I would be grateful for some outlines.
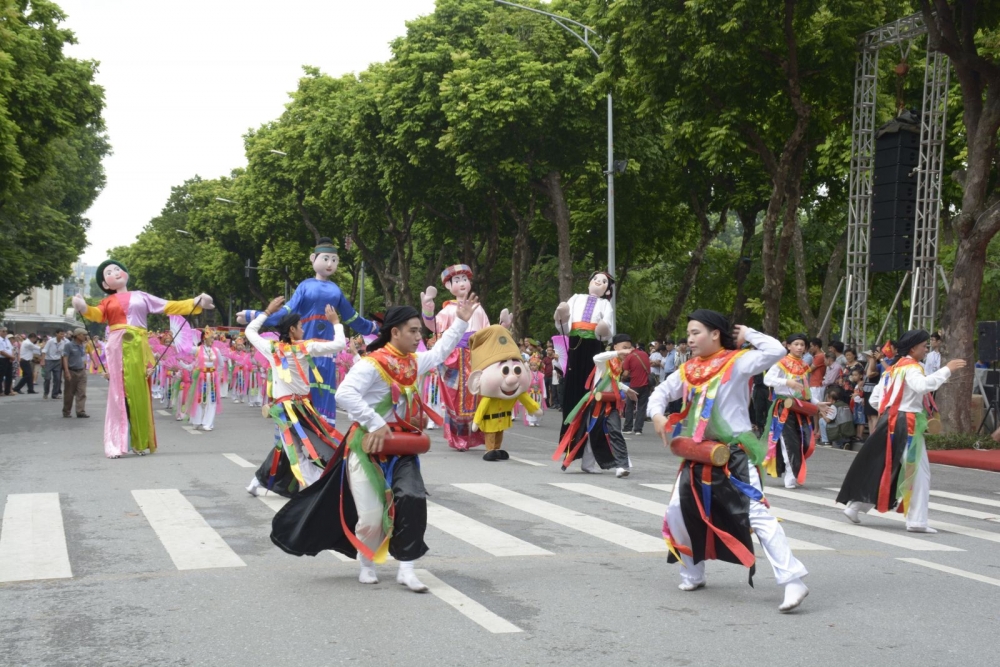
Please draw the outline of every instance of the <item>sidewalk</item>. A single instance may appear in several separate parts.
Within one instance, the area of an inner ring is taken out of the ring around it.
[[[961,449],[957,450],[940,450],[928,451],[929,462],[968,468],[972,468],[996,472],[1000,472],[1000,450],[986,450]]]

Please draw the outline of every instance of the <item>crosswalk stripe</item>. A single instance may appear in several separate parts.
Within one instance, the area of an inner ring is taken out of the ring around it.
[[[171,416],[170,412],[171,411],[159,409],[161,410],[157,410],[158,414],[162,415],[163,416]]]
[[[244,562],[203,518],[189,501],[177,489],[152,489],[148,490],[133,490],[132,494],[143,513],[178,569],[182,570],[246,566]]]
[[[849,523],[832,520],[827,518],[775,507],[771,505],[770,513],[777,518],[827,530],[903,548],[915,551],[963,551],[965,550],[927,540],[922,540],[880,531],[870,528]],[[670,491],[673,485],[661,484],[644,484],[644,486]],[[774,489],[767,489],[770,494]]]
[[[517,457],[510,456],[510,460],[537,467],[547,467],[547,464]]]
[[[994,522],[1000,522],[1000,516],[996,513],[990,513],[943,504],[931,502],[927,503],[929,509],[962,516]],[[827,490],[839,492],[840,488],[827,487]]]
[[[276,513],[287,503],[289,499],[274,493],[268,493],[257,497],[258,499]],[[329,549],[327,552],[342,562],[353,562],[352,559],[338,552]]]
[[[551,555],[553,553],[447,508],[427,501],[427,518],[428,524],[497,557]]]
[[[253,468],[258,467],[254,464],[249,462],[235,453],[224,453],[223,456],[233,462],[242,467],[247,468]]]
[[[916,558],[897,558],[897,560],[925,567],[954,575],[1000,587],[1000,579],[996,579],[952,567],[931,562]]]
[[[949,492],[932,490],[928,493],[932,496],[972,503],[995,507],[1000,507],[1000,501],[973,496]]]
[[[520,633],[522,629],[499,616],[477,602],[442,581],[425,569],[418,569],[414,571],[422,583],[426,585],[431,593],[488,631],[495,634],[508,633]]]
[[[63,578],[72,578],[72,574],[66,542],[59,493],[8,494],[4,511],[2,529],[0,533],[0,583],[8,582]]]
[[[596,486],[583,483],[549,483],[553,486],[593,497],[658,516],[662,518],[666,512],[667,504],[652,501]],[[833,551],[832,548],[786,536],[789,545],[793,550],[808,551]],[[754,541],[759,544],[758,536],[752,535]]]
[[[455,487],[572,529],[579,531],[637,552],[666,552],[666,544],[662,539],[560,506],[488,483],[464,483],[454,485]]]
[[[929,520],[928,525],[933,528],[988,541],[1000,543],[1000,533],[996,533],[943,521]],[[833,509],[837,509],[833,499],[821,497],[799,492],[772,488],[767,488],[767,495],[776,497],[780,497],[823,506]],[[906,516],[901,514],[893,512],[871,514],[867,515],[905,524]]]
[[[193,427],[188,425],[185,425],[181,428],[192,435],[201,435],[201,432],[197,430],[197,429]]]

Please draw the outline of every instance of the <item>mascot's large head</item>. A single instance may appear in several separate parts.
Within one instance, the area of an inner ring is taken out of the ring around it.
[[[504,399],[512,399],[530,390],[531,374],[511,333],[502,325],[493,325],[475,333],[469,341],[471,371],[469,378],[470,393],[486,397]]]
[[[442,273],[441,279],[445,288],[449,290],[454,297],[459,300],[463,300],[467,299],[471,291],[473,274],[469,266],[462,264],[447,267]]]
[[[339,265],[339,257],[338,250],[331,239],[327,237],[321,237],[318,241],[313,252],[310,256],[310,260],[318,279],[328,280],[336,271]]]
[[[124,264],[115,260],[107,259],[98,266],[96,273],[96,278],[102,290],[108,294],[114,294],[125,289],[129,279],[129,275]]]

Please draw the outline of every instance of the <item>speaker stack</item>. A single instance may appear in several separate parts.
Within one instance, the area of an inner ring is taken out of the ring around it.
[[[978,359],[987,363],[1000,361],[1000,321],[979,321],[977,325],[978,355]]]
[[[908,270],[912,265],[917,191],[917,177],[916,170],[919,160],[919,127],[895,122],[876,138],[871,229],[869,251],[869,269],[875,273]]]

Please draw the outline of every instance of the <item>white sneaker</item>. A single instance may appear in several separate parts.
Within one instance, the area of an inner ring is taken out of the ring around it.
[[[679,590],[683,591],[688,592],[700,589],[706,587],[706,581],[700,581],[702,582],[693,583],[685,582],[678,585]]]
[[[616,478],[621,478],[628,477],[630,473],[629,469],[620,467],[616,469]]]
[[[858,511],[850,506],[848,506],[843,510],[843,514],[852,522],[855,524],[860,524],[861,522]]]
[[[598,467],[588,467],[581,465],[581,470],[586,473],[591,474],[600,474],[604,471]]]
[[[257,478],[255,476],[251,482],[246,488],[247,492],[251,495],[257,497],[261,496],[263,492],[261,490],[262,488]]]
[[[779,607],[779,611],[784,612],[790,611],[798,607],[809,594],[809,590],[798,577],[787,584],[785,588],[784,600]]]
[[[203,426],[201,427],[203,431],[211,431],[215,428],[211,426]]]
[[[416,575],[411,562],[400,562],[400,566],[397,575],[397,583],[406,586],[412,591],[419,593],[424,593],[429,590],[427,586],[420,582]]]
[[[907,526],[907,531],[909,532],[931,534],[936,534],[938,531],[935,529],[928,526]]]
[[[375,572],[374,562],[368,559],[359,553],[358,558],[361,568],[360,566],[359,582],[363,584],[375,584],[379,583],[376,571]]]
[[[784,487],[787,489],[793,489],[797,488],[797,482],[794,480],[785,480],[784,483]]]

